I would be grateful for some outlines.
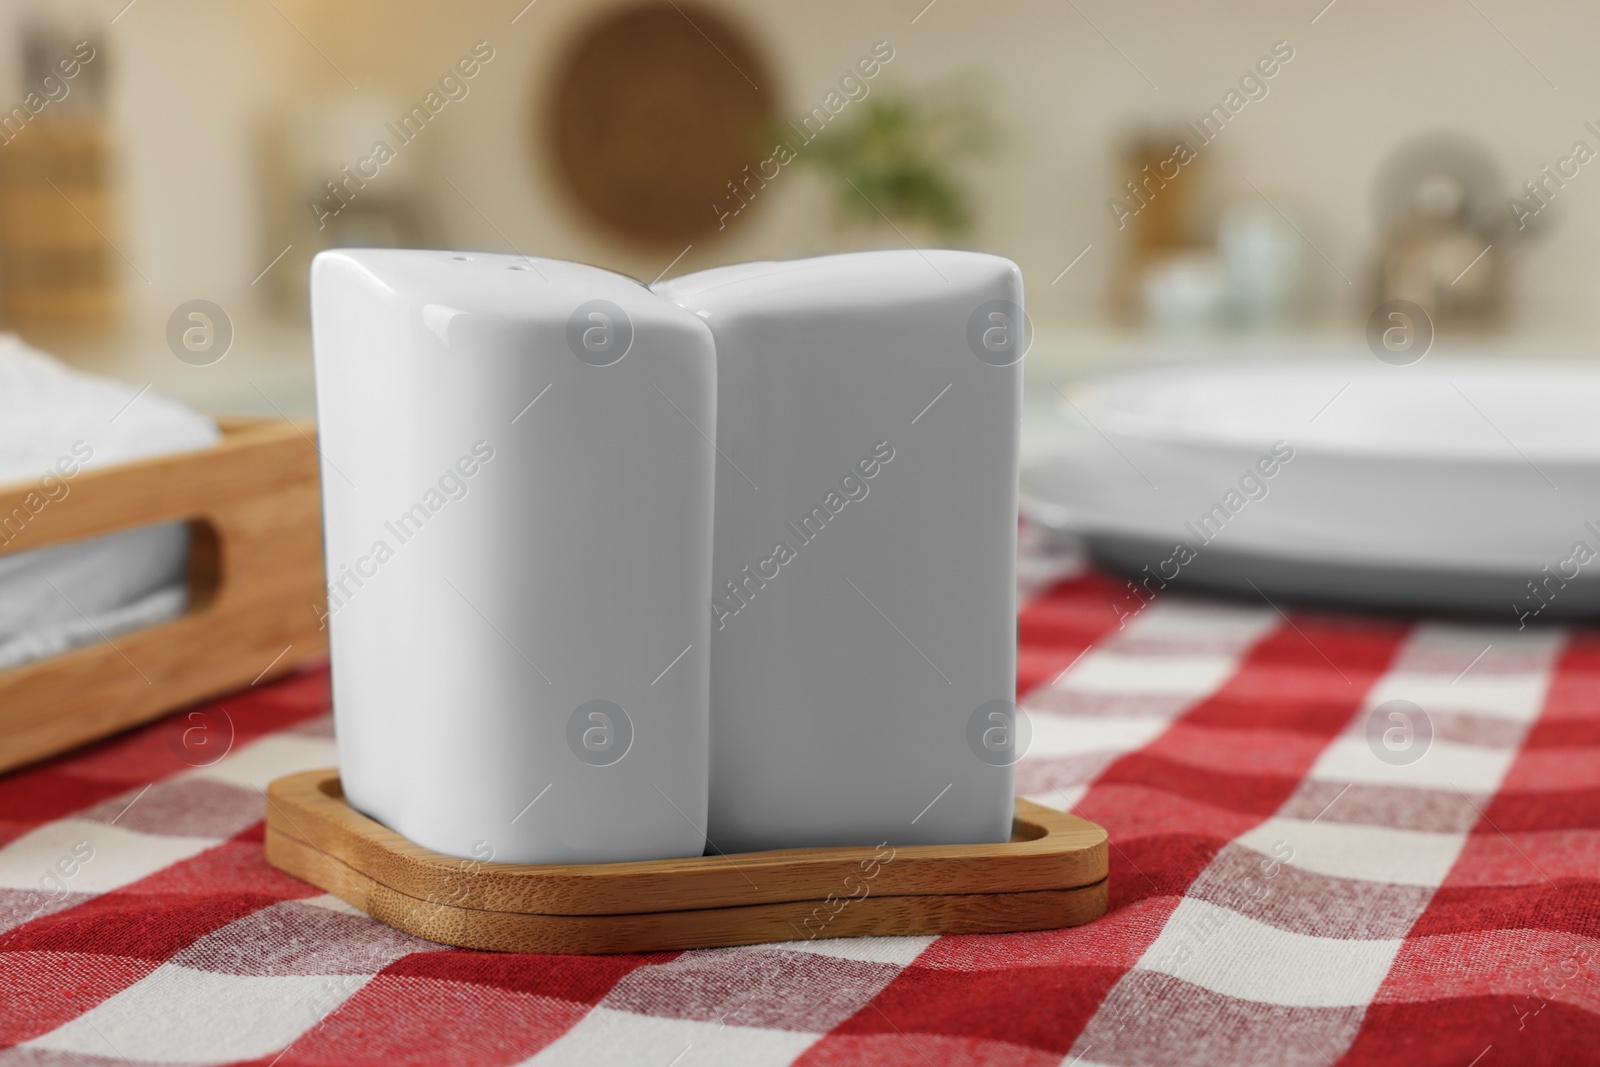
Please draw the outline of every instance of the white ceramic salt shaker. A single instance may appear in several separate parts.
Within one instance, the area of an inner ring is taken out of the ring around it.
[[[320,253],[311,272],[335,724],[343,788],[351,804],[422,846],[473,859],[529,863],[598,862],[692,856],[703,853],[707,782],[708,651],[716,376],[711,334],[700,320],[662,301],[631,279],[593,268],[543,259],[440,251],[346,250]]]
[[[710,324],[718,356],[718,464],[711,634],[711,846],[724,851],[807,846],[989,842],[1009,839],[1014,801],[1015,572],[1017,467],[1024,323],[1020,271],[995,256],[947,251],[895,251],[726,267],[674,279],[655,290]]]

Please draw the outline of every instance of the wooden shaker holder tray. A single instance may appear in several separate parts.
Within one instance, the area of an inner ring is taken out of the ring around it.
[[[525,865],[475,862],[424,849],[349,807],[334,769],[290,774],[270,784],[264,849],[271,865],[332,893],[387,925],[422,938],[458,947],[501,951],[578,954],[631,953],[851,936],[1010,932],[1076,926],[1100,917],[1107,908],[1108,837],[1101,826],[1019,798],[1011,842],[983,845],[817,848],[609,864]]]

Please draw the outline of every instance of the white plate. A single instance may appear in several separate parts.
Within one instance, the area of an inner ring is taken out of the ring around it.
[[[1347,362],[1186,365],[1114,376],[1067,391],[1060,418],[1076,427],[1058,449],[1023,472],[1024,514],[1053,529],[1077,534],[1112,566],[1164,581],[1263,595],[1422,610],[1470,610],[1541,620],[1600,611],[1600,372],[1581,366],[1435,359],[1403,368],[1366,358]]]

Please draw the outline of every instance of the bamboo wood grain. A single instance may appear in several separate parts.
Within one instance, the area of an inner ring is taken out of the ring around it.
[[[266,852],[269,862],[346,900],[379,920],[408,933],[457,946],[508,951],[580,953],[629,952],[749,944],[820,937],[1038,930],[1080,924],[1104,914],[1107,897],[1107,844],[1104,830],[1077,817],[1018,800],[1014,840],[994,845],[898,847],[864,876],[879,850],[858,847],[792,850],[617,864],[527,865],[474,863],[421,848],[348,807],[334,771],[323,769],[280,778],[268,790]]]
[[[66,481],[68,494],[28,514],[25,503],[37,482],[0,486],[0,518],[21,507],[30,518],[0,550],[2,555],[160,522],[191,521],[191,609],[182,617],[0,673],[0,771],[34,761],[159,716],[175,708],[227,693],[284,673],[326,653],[326,638],[313,607],[324,599],[317,459],[310,424],[265,420],[224,420],[222,440],[213,448],[80,472]]]

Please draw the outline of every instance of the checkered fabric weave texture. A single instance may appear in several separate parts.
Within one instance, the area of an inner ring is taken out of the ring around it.
[[[325,671],[300,674],[0,779],[0,1062],[27,1064],[639,1064],[645,1067],[788,1064],[1448,1064],[1456,1067],[1600,1062],[1600,632],[1386,620],[1165,596],[1120,625],[1110,605],[1127,594],[1120,582],[1086,571],[1038,592],[1022,612],[1019,686],[1035,727],[1031,752],[1018,769],[1020,794],[1095,819],[1111,831],[1111,911],[1085,928],[1009,935],[855,939],[609,958],[502,955],[455,950],[401,935],[264,863],[262,788],[279,774],[334,764]],[[1380,761],[1368,746],[1369,711],[1395,697],[1424,707],[1434,735],[1424,758],[1405,766]],[[231,751],[213,766],[193,767],[193,741],[233,733]]]

